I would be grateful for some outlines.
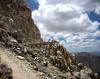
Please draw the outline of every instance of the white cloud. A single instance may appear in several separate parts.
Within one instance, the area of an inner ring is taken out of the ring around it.
[[[79,36],[73,36],[73,39],[71,40],[78,42],[81,40]]]
[[[97,37],[100,37],[100,31],[98,30],[97,30],[94,35]]]
[[[47,0],[38,0],[40,5],[38,10],[33,11],[32,14],[33,19],[34,17],[35,22],[37,22],[43,24],[46,30],[53,32],[63,32],[61,31],[68,32],[81,32],[79,31],[83,32],[81,31],[91,30],[91,26],[94,30],[94,26],[93,24],[89,19],[88,15],[85,13],[84,15],[83,12],[85,12],[85,8],[91,9],[90,10],[95,8],[97,3],[98,2],[96,2],[92,0],[87,0],[81,1],[77,0],[73,1],[65,0],[66,1],[58,0],[53,0],[55,1]],[[90,8],[88,7],[93,6]]]
[[[100,1],[92,0],[82,0],[84,1],[78,0],[73,0],[75,1],[69,0],[52,0],[54,1],[50,0],[38,0],[38,1],[40,5],[38,9],[38,10],[33,11],[32,13],[32,17],[33,17],[35,22],[39,28],[41,32],[43,39],[47,41],[51,38],[51,39],[55,39],[59,41],[63,44],[68,47],[69,45],[69,47],[73,46],[86,47],[96,46],[97,43],[95,42],[91,42],[91,40],[94,40],[94,34],[95,36],[99,34],[96,30],[96,29],[99,24],[98,22],[92,22],[89,18],[87,13],[84,13],[88,11],[95,10],[99,15],[100,11],[100,7],[99,9],[100,5],[99,6],[100,2]],[[76,36],[72,34],[77,33],[80,35],[78,36]],[[67,42],[67,46],[65,41],[66,40]],[[61,39],[65,39],[65,40],[61,40]]]
[[[97,14],[100,14],[100,7],[97,7],[95,11],[96,11]]]

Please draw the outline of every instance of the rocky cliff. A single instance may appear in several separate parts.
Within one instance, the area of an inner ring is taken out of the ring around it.
[[[38,71],[42,73],[41,75],[43,79],[98,79],[98,75],[93,72],[92,70],[81,63],[77,64],[73,56],[68,52],[66,48],[65,48],[56,41],[54,40],[51,42],[43,42],[41,38],[41,35],[38,29],[34,23],[31,17],[31,12],[24,0],[0,0],[0,47],[2,47],[6,49],[9,49],[10,51],[18,56],[18,58],[24,61],[28,61],[33,70]],[[10,78],[5,78],[8,79]],[[26,60],[23,60],[24,59]]]
[[[5,31],[11,36],[14,38],[19,42],[24,42],[25,40],[29,41],[36,40],[42,41],[41,36],[41,35],[38,28],[37,27],[34,23],[31,17],[31,11],[27,5],[25,0],[0,0],[0,33],[2,29],[2,31]]]

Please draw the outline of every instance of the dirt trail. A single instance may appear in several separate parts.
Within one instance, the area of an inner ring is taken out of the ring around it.
[[[27,61],[18,59],[17,57],[8,50],[6,49],[0,48],[0,54],[1,60],[2,62],[7,64],[7,65],[13,69],[13,73],[14,79],[44,79],[39,76],[41,74],[39,72],[33,71],[29,65],[29,63]]]

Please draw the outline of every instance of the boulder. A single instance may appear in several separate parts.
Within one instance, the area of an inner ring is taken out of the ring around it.
[[[25,58],[21,56],[17,56],[18,59],[22,60],[26,59]]]

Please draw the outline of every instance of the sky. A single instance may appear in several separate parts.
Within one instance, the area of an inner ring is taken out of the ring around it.
[[[60,44],[64,45],[70,52],[83,52],[81,51],[90,52],[100,52],[100,0],[28,0],[28,3],[32,11],[32,17],[35,23],[39,29],[41,33],[42,37],[44,41],[50,41],[54,39],[60,42]]]

